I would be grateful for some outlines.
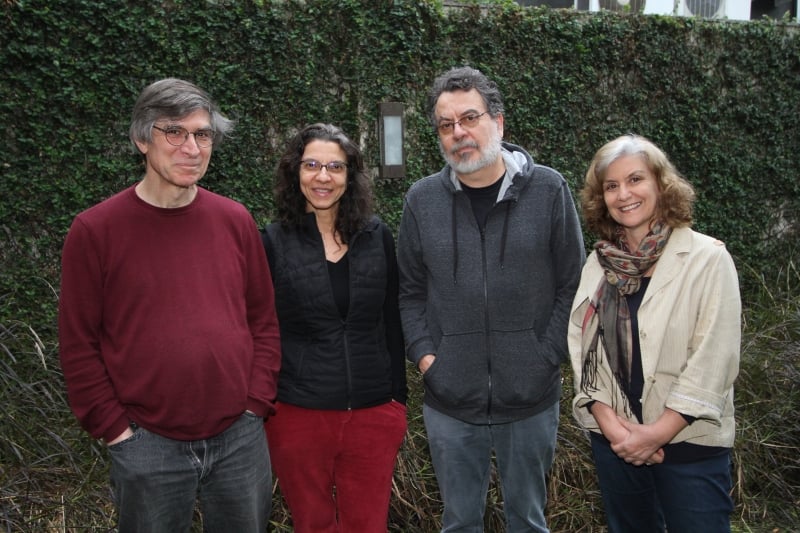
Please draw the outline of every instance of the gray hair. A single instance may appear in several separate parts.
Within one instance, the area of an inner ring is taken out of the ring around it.
[[[440,96],[443,92],[464,91],[476,90],[481,96],[491,117],[495,117],[504,112],[503,100],[502,95],[496,83],[484,75],[481,71],[468,66],[452,68],[437,77],[434,81],[428,96],[428,112],[431,123],[435,128],[438,119],[435,115],[435,107]]]
[[[153,83],[143,90],[134,105],[129,133],[130,139],[137,151],[136,142],[144,142],[148,143],[152,141],[152,128],[157,120],[166,118],[178,120],[198,110],[206,110],[210,116],[211,128],[215,131],[213,147],[217,147],[233,129],[234,122],[223,115],[208,93],[190,82],[174,78],[166,78]]]

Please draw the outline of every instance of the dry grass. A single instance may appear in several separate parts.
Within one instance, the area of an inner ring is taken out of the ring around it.
[[[112,531],[115,517],[108,487],[108,462],[103,447],[80,430],[67,407],[54,332],[40,335],[26,324],[12,321],[0,324],[0,532],[45,532]],[[734,459],[735,532],[790,532],[800,523],[800,459],[800,424],[797,413],[800,408],[800,277],[792,266],[779,287],[768,287],[766,283],[746,303],[741,373],[737,386],[737,417],[739,424]],[[570,377],[566,375],[556,462],[550,476],[548,515],[553,532],[600,532],[606,530],[587,439],[569,417]],[[419,379],[416,372],[410,372],[409,432],[398,459],[392,490],[390,532],[425,533],[438,530],[441,506],[427,447],[421,413]],[[491,484],[485,519],[487,532],[502,531],[502,498],[496,483]],[[291,532],[290,520],[276,486],[271,530]]]

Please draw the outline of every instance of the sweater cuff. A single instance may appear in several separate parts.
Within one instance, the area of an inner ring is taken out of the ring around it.
[[[434,346],[431,337],[427,336],[420,339],[412,345],[408,347],[407,353],[407,357],[410,362],[413,363],[415,368],[418,367],[420,359],[426,355],[431,354],[435,354]]]
[[[246,410],[248,410],[260,417],[265,419],[275,412],[274,405],[270,403],[265,404],[252,398],[248,398],[246,405]]]
[[[130,427],[131,422],[127,416],[127,414],[124,414],[114,422],[104,433],[102,437],[105,443],[111,442],[122,434],[126,429]]]

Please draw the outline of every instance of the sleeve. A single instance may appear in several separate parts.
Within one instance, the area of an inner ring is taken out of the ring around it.
[[[580,279],[585,257],[585,251],[582,233],[576,210],[567,183],[563,181],[560,191],[555,197],[552,209],[553,219],[550,247],[556,285],[554,307],[543,340],[557,358],[557,363],[567,362],[569,358],[567,346],[567,329],[570,312]]]
[[[261,232],[261,238],[264,249],[267,259],[270,272],[270,276],[272,276],[272,272],[276,271],[275,270],[274,253],[274,246],[270,237],[268,228],[264,228]]]
[[[698,279],[685,281],[685,283],[699,288],[699,307],[688,347],[688,359],[683,370],[672,387],[667,398],[666,406],[684,415],[719,423],[732,386],[738,374],[741,343],[741,304],[737,273],[732,259],[722,243],[709,244],[715,252],[712,260],[693,269]]]
[[[276,312],[271,274],[264,247],[254,220],[249,216],[244,242],[248,268],[247,292],[246,296],[247,318],[253,341],[253,358],[247,402],[247,409],[258,415],[266,418],[274,412],[274,402],[277,395],[277,382],[281,359],[279,326]]]
[[[102,438],[108,441],[118,437],[130,424],[124,407],[119,400],[107,372],[101,349],[103,310],[103,286],[101,256],[97,241],[79,216],[74,220],[66,238],[62,253],[62,265],[58,323],[60,361],[67,389],[70,406],[82,427],[94,438]]]
[[[412,209],[407,198],[405,202],[398,236],[397,255],[400,281],[399,300],[403,331],[405,338],[407,359],[416,366],[423,355],[435,353],[433,340],[428,330],[426,317],[427,297],[427,274],[423,259],[418,225]]]
[[[406,364],[402,327],[399,308],[399,275],[393,236],[387,226],[382,223],[383,241],[387,264],[387,284],[383,310],[387,346],[391,357],[392,387],[392,395],[394,399],[402,404],[406,404],[407,398]]]

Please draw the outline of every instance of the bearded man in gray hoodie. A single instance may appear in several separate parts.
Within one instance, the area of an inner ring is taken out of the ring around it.
[[[523,148],[503,142],[504,108],[498,85],[475,68],[461,67],[445,72],[434,81],[429,97],[429,112],[446,164],[441,171],[416,182],[407,192],[398,239],[398,260],[401,276],[400,305],[408,359],[422,371],[425,388],[423,411],[433,464],[444,505],[442,531],[481,532],[493,453],[501,482],[507,532],[548,532],[544,512],[547,499],[546,476],[551,467],[555,451],[561,389],[561,364],[567,362],[567,320],[586,254],[575,206],[565,179],[556,170],[537,164]]]

